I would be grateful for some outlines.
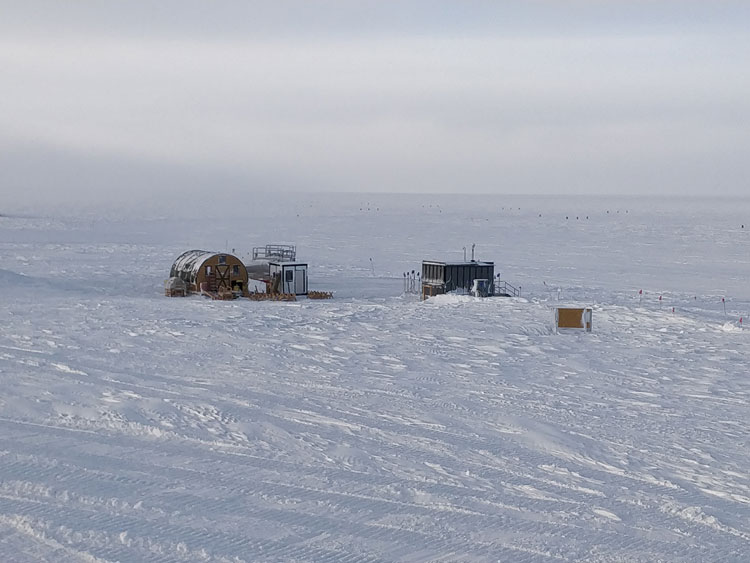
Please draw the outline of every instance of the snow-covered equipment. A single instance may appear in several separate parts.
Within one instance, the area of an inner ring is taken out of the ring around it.
[[[271,279],[271,292],[276,293],[298,295],[308,295],[307,263],[299,262],[269,262],[269,272]]]
[[[445,262],[426,260],[422,262],[422,299],[432,296],[459,290],[465,293],[469,293],[475,279],[482,279],[487,281],[487,294],[491,296],[494,292],[494,262],[479,261],[457,262]]]
[[[412,269],[411,272],[404,272],[403,275],[404,284],[403,289],[404,294],[418,294],[419,290],[421,274]]]
[[[587,308],[557,307],[555,310],[555,324],[556,330],[563,329],[569,329],[584,330],[587,332],[592,332],[592,308]]]
[[[174,278],[180,278],[186,285],[187,292],[201,292],[226,295],[228,291],[247,296],[248,291],[248,275],[245,266],[240,259],[233,255],[226,253],[221,253],[198,250],[190,250],[180,255],[175,261],[171,269],[170,276]]]
[[[186,296],[187,294],[187,287],[185,282],[181,278],[177,277],[171,277],[164,282],[165,288],[165,295],[169,297]]]
[[[476,297],[488,297],[489,280],[485,279],[474,279],[472,285],[471,290],[471,294]]]

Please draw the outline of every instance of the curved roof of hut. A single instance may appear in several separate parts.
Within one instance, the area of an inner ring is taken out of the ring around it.
[[[190,273],[195,274],[205,260],[216,254],[217,253],[201,250],[189,250],[178,256],[173,264],[170,275],[173,276],[177,276],[181,273]]]
[[[174,262],[172,268],[172,277],[175,271],[190,272],[197,272],[206,260],[215,256],[226,256],[242,264],[241,260],[233,254],[225,252],[219,252],[199,250],[189,250],[178,256]]]

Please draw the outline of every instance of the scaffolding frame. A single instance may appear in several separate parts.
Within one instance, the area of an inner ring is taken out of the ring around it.
[[[274,244],[270,244],[260,247],[254,247],[252,250],[252,260],[263,260],[287,262],[292,262],[296,261],[296,245]]]

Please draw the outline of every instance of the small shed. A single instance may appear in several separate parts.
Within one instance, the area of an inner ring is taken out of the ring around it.
[[[283,294],[304,295],[308,294],[307,264],[300,262],[269,262],[269,273],[272,280],[278,275],[279,280],[278,292]]]
[[[556,330],[563,329],[576,329],[588,332],[592,332],[592,308],[588,307],[557,307],[555,310],[555,322]]]
[[[175,261],[171,269],[170,276],[182,279],[186,284],[188,291],[200,292],[202,285],[210,292],[227,291],[236,291],[244,295],[248,295],[248,275],[244,264],[240,259],[230,254],[198,250],[190,250],[180,255]]]
[[[423,299],[432,295],[459,290],[470,291],[475,279],[487,280],[487,293],[491,296],[494,292],[494,262],[479,261],[457,262],[445,262],[426,260],[422,262],[422,293]]]

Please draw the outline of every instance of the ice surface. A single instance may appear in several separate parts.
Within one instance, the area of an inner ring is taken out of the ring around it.
[[[0,306],[0,561],[17,561],[746,561],[750,546],[750,492],[748,334],[738,322],[750,312],[750,203],[742,200],[708,200],[308,195],[206,209],[205,202],[184,202],[175,210],[151,208],[140,214],[110,210],[66,212],[26,209],[0,217],[2,299]],[[300,259],[309,263],[310,288],[336,292],[334,300],[279,303],[163,297],[163,282],[175,257],[190,247],[245,252],[268,241],[296,244]],[[403,293],[403,272],[418,269],[422,259],[460,259],[473,242],[479,259],[494,260],[502,278],[522,287],[521,299],[441,296],[424,302]],[[554,334],[552,309],[560,303],[593,306],[594,333]]]

